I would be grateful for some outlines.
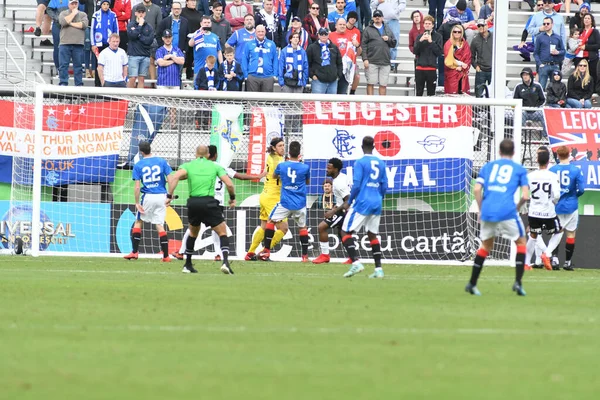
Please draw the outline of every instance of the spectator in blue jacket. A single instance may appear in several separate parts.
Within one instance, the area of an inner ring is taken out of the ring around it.
[[[150,56],[152,45],[155,39],[154,34],[154,29],[145,21],[146,9],[143,4],[138,4],[135,9],[134,17],[128,26],[127,32],[129,41],[128,45],[129,67],[129,75],[128,88],[135,88],[136,76],[138,81],[137,88],[143,88],[145,78],[148,74],[150,63]]]
[[[536,37],[534,49],[534,57],[536,62],[537,70],[539,77],[539,83],[545,91],[547,80],[552,78],[553,71],[560,70],[565,54],[565,48],[559,35],[553,32],[553,19],[549,17],[545,17],[542,28],[543,34],[540,34]]]
[[[278,57],[276,44],[272,41],[266,38],[266,29],[262,24],[255,28],[256,39],[246,44],[244,51],[243,66],[244,78],[246,78],[246,90],[257,92],[273,92],[274,86],[274,78],[276,78],[278,73]]]
[[[116,14],[110,10],[110,0],[102,0],[100,9],[94,12],[92,17],[90,38],[95,60],[103,50],[109,46],[109,39],[112,33],[117,33],[119,32]],[[102,86],[97,69],[97,62],[93,63],[95,72],[95,86],[100,87]]]
[[[300,44],[300,34],[296,32],[290,36],[289,45],[282,49],[280,53],[278,80],[282,92],[287,93],[302,93],[308,81],[309,67],[307,55],[305,50]]]

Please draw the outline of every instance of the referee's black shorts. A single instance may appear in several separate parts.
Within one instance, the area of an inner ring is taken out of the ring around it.
[[[223,209],[215,198],[210,196],[206,196],[202,197],[189,197],[187,201],[188,213],[188,221],[191,226],[199,226],[203,223],[212,228],[224,222]]]

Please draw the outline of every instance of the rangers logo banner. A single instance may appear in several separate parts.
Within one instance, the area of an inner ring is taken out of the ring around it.
[[[322,183],[325,178],[325,166],[329,158],[336,157],[342,160],[351,180],[353,163],[363,156],[361,146],[364,136],[373,136],[375,143],[374,154],[385,161],[388,180],[388,193],[427,192],[445,192],[464,191],[469,187],[473,153],[472,141],[473,134],[472,121],[472,110],[470,106],[448,105],[406,105],[386,103],[305,102],[303,119],[304,161],[310,165],[312,178],[308,193],[315,194],[320,192]]]
[[[108,183],[113,181],[118,157],[121,146],[124,122],[128,103],[124,101],[47,105],[43,109],[42,156],[42,183],[47,186],[52,186],[75,183]],[[13,157],[18,157],[20,170],[33,168],[33,163],[35,136],[33,105],[8,101],[0,101],[0,107],[3,111],[0,115],[0,182],[10,183],[13,179],[12,168]],[[31,185],[33,173],[14,174],[18,184]]]
[[[596,110],[544,108],[544,116],[551,149],[555,152],[558,147],[565,146],[569,148],[572,162],[582,169],[586,184],[586,190],[600,190],[600,113]]]

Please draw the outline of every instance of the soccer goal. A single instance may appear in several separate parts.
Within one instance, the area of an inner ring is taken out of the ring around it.
[[[471,97],[384,97],[246,93],[62,87],[43,85],[18,87],[13,100],[2,100],[0,147],[1,179],[5,201],[0,201],[2,247],[9,250],[20,237],[33,255],[119,255],[131,252],[131,230],[135,217],[134,186],[131,169],[138,159],[138,142],[151,141],[153,155],[165,158],[174,169],[195,157],[196,146],[212,144],[218,146],[218,162],[239,172],[258,174],[264,169],[269,140],[282,135],[287,145],[293,140],[301,141],[303,161],[312,168],[307,204],[311,244],[310,257],[318,256],[317,228],[328,202],[323,200],[327,161],[334,156],[343,161],[344,171],[351,181],[353,163],[362,156],[361,143],[366,134],[375,138],[376,154],[387,162],[388,187],[380,231],[384,260],[392,262],[453,264],[470,259],[478,245],[478,227],[472,190],[473,182],[483,164],[496,158],[498,140],[513,136],[520,150],[521,103],[513,100],[475,99]],[[224,211],[232,239],[231,258],[243,258],[259,220],[259,196],[263,186],[261,182],[235,180],[238,207]],[[181,183],[166,218],[171,252],[179,249],[187,222],[187,185]],[[274,260],[296,259],[300,254],[300,244],[291,229],[271,255]],[[158,258],[160,249],[153,226],[144,226],[139,253]],[[195,247],[206,259],[214,256],[210,229],[203,228]],[[332,258],[345,259],[344,251],[335,231],[329,235]],[[364,232],[357,234],[360,256],[369,259],[369,242]],[[510,244],[501,241],[492,257],[505,260],[510,251]]]

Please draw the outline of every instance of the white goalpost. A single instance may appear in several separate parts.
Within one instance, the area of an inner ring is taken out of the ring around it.
[[[471,97],[384,97],[270,93],[151,90],[64,87],[45,85],[17,87],[13,101],[3,101],[0,107],[5,115],[14,115],[11,126],[2,127],[0,157],[12,157],[9,201],[0,201],[2,249],[10,249],[19,237],[33,256],[54,255],[121,256],[131,251],[130,231],[135,218],[131,169],[137,160],[137,144],[143,140],[151,142],[153,155],[165,158],[174,169],[193,158],[199,144],[215,144],[219,150],[219,163],[242,173],[257,174],[264,168],[268,144],[272,138],[282,136],[287,146],[294,139],[302,144],[302,160],[312,168],[307,201],[311,259],[319,254],[317,225],[323,218],[323,184],[326,179],[327,159],[338,157],[351,180],[353,163],[363,155],[360,146],[363,136],[375,137],[375,154],[386,161],[388,184],[380,232],[384,262],[436,264],[458,264],[471,259],[478,245],[478,226],[472,190],[473,182],[483,164],[496,158],[499,141],[510,136],[516,143],[515,159],[520,161],[522,108],[519,100],[476,99]],[[235,181],[238,208],[224,211],[231,235],[232,259],[243,259],[259,220],[258,198],[263,186],[261,182]],[[187,223],[187,184],[180,184],[177,190],[179,197],[168,210],[166,220],[170,251],[179,248]],[[300,244],[291,228],[272,255],[273,260],[294,260],[300,257]],[[160,259],[158,240],[152,227],[144,226],[140,254]],[[196,246],[201,258],[214,258],[210,229],[203,228]],[[335,231],[328,232],[332,259],[344,260],[345,254]],[[510,256],[510,243],[499,241],[491,257],[499,264]],[[364,232],[359,232],[357,242],[361,259],[370,259],[369,243]]]

